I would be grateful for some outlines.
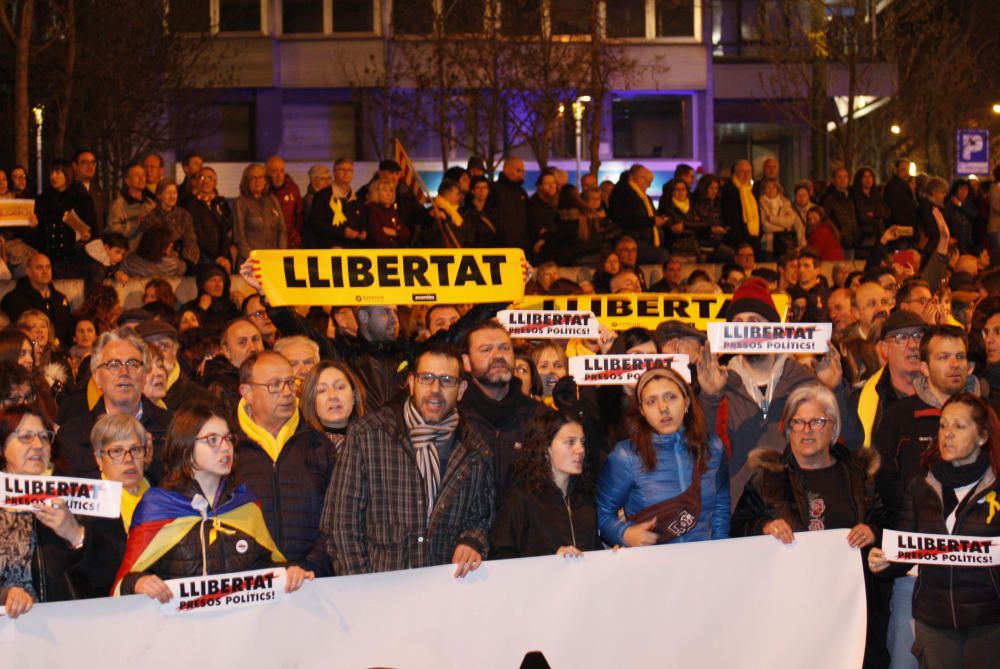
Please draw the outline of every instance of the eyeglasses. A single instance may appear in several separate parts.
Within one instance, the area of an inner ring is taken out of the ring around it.
[[[457,386],[460,380],[459,377],[448,375],[436,375],[432,373],[427,372],[416,374],[416,378],[421,385],[432,386],[435,381],[439,382],[442,388],[453,388]]]
[[[918,330],[911,333],[901,333],[887,336],[885,339],[893,342],[901,346],[905,345],[909,340],[916,344],[920,343],[924,334],[922,330]]]
[[[27,445],[31,444],[36,437],[41,442],[44,444],[51,443],[53,440],[55,435],[53,431],[47,430],[33,431],[24,429],[14,430],[13,434],[21,443]]]
[[[101,454],[108,457],[114,463],[121,463],[125,461],[125,456],[129,455],[134,462],[138,462],[144,458],[146,450],[144,445],[136,444],[127,448],[119,446],[100,450]]]
[[[203,442],[213,449],[217,449],[221,447],[224,441],[225,442],[234,447],[237,442],[237,435],[230,433],[226,434],[212,434],[196,438],[194,442]]]
[[[792,431],[797,432],[803,432],[808,424],[810,431],[818,431],[823,429],[827,424],[832,422],[831,419],[824,417],[819,417],[807,420],[798,418],[791,419],[789,423]]]
[[[13,396],[13,395],[0,400],[0,404],[9,406],[23,404],[29,404],[34,402],[38,399],[35,393],[29,393],[25,395]]]
[[[98,366],[99,368],[103,368],[113,373],[117,373],[121,370],[123,366],[130,372],[134,372],[142,369],[144,364],[141,360],[132,358],[127,360],[113,359],[105,362]]]
[[[273,380],[263,383],[250,382],[250,385],[254,386],[265,387],[269,393],[276,395],[281,393],[284,388],[287,388],[294,392],[298,381],[293,377],[292,377],[281,380]]]

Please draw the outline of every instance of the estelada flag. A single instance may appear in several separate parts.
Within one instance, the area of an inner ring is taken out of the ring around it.
[[[183,494],[158,488],[151,488],[142,498],[134,513],[123,560],[110,595],[118,597],[122,580],[127,573],[145,571],[162,557],[202,521],[201,513],[192,506],[192,500]],[[242,484],[234,490],[231,498],[217,508],[208,510],[206,523],[209,527],[208,540],[210,545],[216,541],[219,531],[230,535],[236,529],[252,537],[262,546],[270,551],[274,562],[287,562],[275,544],[267,528],[256,496]]]
[[[406,188],[410,190],[418,203],[422,205],[430,201],[430,197],[424,184],[418,172],[409,157],[400,140],[397,137],[394,142],[394,160],[401,166],[401,174],[400,181],[404,183]]]

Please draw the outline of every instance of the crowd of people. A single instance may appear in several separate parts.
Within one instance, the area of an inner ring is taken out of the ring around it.
[[[313,167],[304,197],[278,157],[246,168],[235,203],[218,196],[215,171],[194,154],[184,161],[185,182],[163,179],[163,161],[155,154],[125,169],[122,191],[106,206],[94,183],[94,153],[81,150],[72,162],[54,162],[31,227],[4,231],[5,264],[21,278],[0,305],[12,324],[0,331],[0,466],[6,473],[103,478],[123,484],[121,519],[74,516],[63,502],[0,512],[0,601],[14,618],[36,603],[136,592],[169,602],[166,579],[286,565],[289,591],[314,578],[452,564],[461,578],[489,559],[550,555],[578,557],[591,550],[762,535],[790,544],[798,532],[844,528],[864,567],[868,607],[866,666],[986,666],[1000,650],[1000,569],[889,564],[879,546],[883,529],[993,537],[1000,456],[1000,272],[992,267],[994,234],[1000,231],[1000,191],[972,180],[910,179],[905,160],[881,189],[872,170],[834,170],[828,189],[803,181],[786,197],[773,159],[756,182],[744,160],[724,179],[680,166],[655,207],[648,193],[653,172],[637,164],[611,184],[587,174],[577,188],[561,170],[543,171],[530,198],[523,188],[524,163],[511,156],[496,181],[487,180],[480,160],[449,171],[428,208],[399,183],[400,165],[385,160],[372,180],[355,194],[351,160]],[[313,306],[306,312],[269,304],[250,250],[261,248],[412,247],[521,247],[538,268],[526,278],[526,293],[727,293],[730,323],[832,322],[834,337],[825,355],[715,354],[693,324],[676,320],[569,342],[513,339],[494,316],[506,304]],[[689,356],[691,382],[670,368],[648,370],[634,385],[577,387],[567,372],[570,355],[683,353]],[[142,309],[124,311],[115,285],[129,277],[149,277]],[[153,521],[166,519],[189,528],[136,557]],[[198,297],[181,305],[165,276],[195,274]],[[74,311],[52,277],[84,279],[85,303]],[[0,173],[0,195],[26,196],[26,169]],[[589,264],[594,271],[585,282],[563,278],[560,268]],[[643,263],[660,263],[663,278],[649,286]],[[230,284],[236,270],[250,291],[240,295]],[[788,294],[788,313],[780,313],[772,297]]]

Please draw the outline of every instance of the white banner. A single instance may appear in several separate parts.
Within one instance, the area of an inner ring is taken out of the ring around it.
[[[578,385],[622,385],[635,384],[643,373],[651,368],[668,367],[677,372],[690,384],[691,380],[688,355],[684,354],[622,354],[618,355],[587,355],[570,357],[568,361],[568,371]]]
[[[595,339],[599,338],[599,322],[592,312],[586,311],[505,310],[497,312],[497,319],[513,338],[546,339]]]
[[[976,537],[914,533],[884,530],[882,545],[885,556],[889,561],[902,563],[976,567],[991,567],[1000,565],[1000,537]]]
[[[470,667],[509,669],[519,666],[528,651],[541,651],[552,667],[709,667],[842,669],[861,666],[865,639],[865,595],[861,556],[847,543],[847,530],[798,533],[792,546],[764,537],[668,545],[589,553],[579,559],[548,557],[487,562],[464,580],[453,579],[453,566],[372,575],[319,579],[275,605],[197,616],[161,617],[157,603],[144,596],[38,605],[19,620],[0,619],[0,651],[8,667],[130,666],[140,657],[143,669],[175,669],[182,666],[335,668],[384,667],[427,668]]]
[[[165,615],[172,615],[242,608],[281,601],[287,596],[285,589],[287,574],[286,568],[271,568],[266,569],[191,578],[173,579],[164,581],[174,595],[169,602],[161,605],[161,612]]]
[[[831,323],[742,323],[712,322],[707,325],[707,335],[712,352],[722,354],[787,353],[827,353],[833,327]]]
[[[47,503],[54,498],[61,498],[65,500],[68,508],[73,514],[113,518],[120,516],[122,486],[120,482],[112,481],[54,476],[37,476],[0,473],[0,507],[17,510],[26,510],[32,508],[32,504],[40,502]]]

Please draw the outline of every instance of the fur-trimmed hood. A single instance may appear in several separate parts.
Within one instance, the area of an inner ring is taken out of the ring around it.
[[[753,450],[748,454],[747,463],[751,471],[764,471],[776,473],[780,473],[790,466],[798,467],[789,447],[781,452],[761,447]],[[836,461],[845,461],[848,466],[865,472],[867,478],[873,477],[880,465],[880,457],[875,448],[862,448],[852,451],[837,443],[831,449],[831,453]]]

